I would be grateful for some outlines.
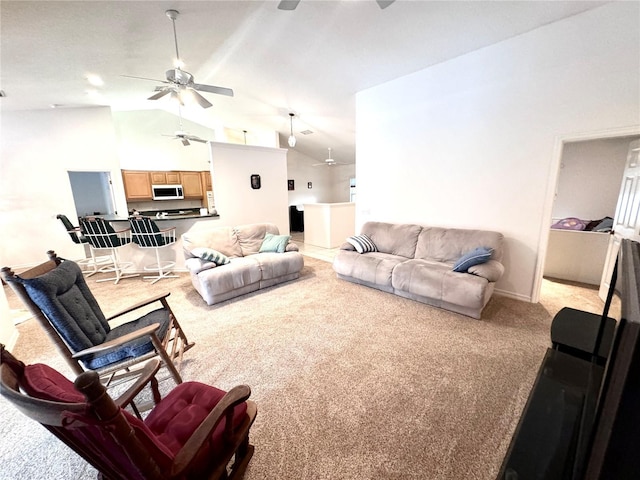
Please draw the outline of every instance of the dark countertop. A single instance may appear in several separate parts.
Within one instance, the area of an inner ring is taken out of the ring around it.
[[[172,213],[166,212],[166,215],[156,216],[158,212],[139,212],[141,216],[146,216],[156,221],[166,221],[201,218],[206,219],[215,219],[220,218],[218,214],[213,214],[201,215],[199,213],[185,211],[184,213]],[[128,222],[128,217],[124,217],[119,215],[96,215],[109,222],[118,221]]]
[[[157,217],[155,216],[150,216],[153,220],[157,221],[176,220],[186,219],[203,218],[219,218],[218,214],[213,215],[211,214],[204,215],[196,214],[173,214],[169,215]]]

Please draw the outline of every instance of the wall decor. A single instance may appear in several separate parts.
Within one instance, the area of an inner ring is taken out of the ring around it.
[[[291,191],[295,190],[294,185],[294,181],[295,180],[292,179],[288,180],[288,190]]]
[[[310,189],[312,188],[312,182],[308,182],[307,186],[309,190]]]
[[[261,187],[261,180],[260,175],[256,174],[252,174],[250,178],[251,178],[251,188],[254,189],[260,189]]]

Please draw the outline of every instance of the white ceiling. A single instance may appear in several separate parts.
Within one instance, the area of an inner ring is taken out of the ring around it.
[[[379,84],[607,3],[603,1],[422,1],[397,0],[383,11],[373,0],[302,0],[295,11],[278,10],[278,1],[0,1],[0,88],[7,94],[0,102],[2,111],[46,109],[55,104],[64,107],[110,105],[114,111],[159,108],[178,113],[166,97],[156,101],[147,100],[158,83],[122,77],[123,74],[164,80],[165,71],[172,68],[175,51],[171,20],[164,14],[168,8],[181,11],[176,23],[178,45],[185,70],[195,75],[195,82],[233,88],[235,97],[203,93],[214,106],[205,110],[195,105],[182,109],[184,117],[212,128],[225,127],[241,130],[274,130],[282,133],[284,147],[289,133],[289,111],[298,114],[293,123],[298,141],[296,149],[316,160],[325,159],[329,146],[336,161],[351,162],[355,160],[355,93]],[[91,87],[85,79],[89,73],[100,75],[106,83],[100,88]],[[298,134],[303,129],[315,132],[309,135]]]

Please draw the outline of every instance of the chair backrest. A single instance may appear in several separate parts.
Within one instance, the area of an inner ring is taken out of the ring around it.
[[[139,216],[135,216],[133,217],[129,217],[129,221],[131,228],[133,242],[142,247],[157,247],[164,246],[166,242],[157,225],[154,221],[147,217]]]
[[[112,226],[101,217],[85,217],[80,219],[81,228],[90,245],[94,248],[115,248],[123,245],[129,243],[118,236]]]
[[[87,243],[88,241],[81,232],[76,231],[76,227],[71,223],[66,215],[62,214],[59,214],[55,217],[60,220],[74,243],[79,244],[83,243]]]
[[[106,392],[96,372],[90,371],[82,373],[73,383],[54,369],[42,364],[26,365],[15,358],[0,345],[1,364],[0,369],[0,391],[2,396],[28,417],[40,423],[102,473],[105,478],[128,480],[164,479],[172,461],[171,454],[160,445],[144,423],[118,406]]]
[[[94,296],[91,292],[79,267],[75,262],[59,259],[53,254],[54,259],[38,268],[16,275],[3,270],[3,277],[42,323],[43,316],[67,347],[67,351],[61,353],[68,358],[73,353],[98,345],[104,342],[110,330],[110,326]],[[83,358],[83,363],[89,362],[93,357]]]

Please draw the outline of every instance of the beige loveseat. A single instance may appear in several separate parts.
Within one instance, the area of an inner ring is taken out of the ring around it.
[[[502,276],[505,267],[501,264],[503,235],[497,232],[478,230],[431,227],[412,224],[395,224],[379,222],[368,222],[363,225],[361,233],[369,238],[377,251],[358,253],[352,244],[344,243],[334,258],[333,267],[339,278],[371,287],[479,319],[494,290],[495,284]],[[463,272],[453,271],[454,266],[465,254],[469,254],[479,247],[485,247],[483,263],[465,268],[468,263],[461,265]]]
[[[290,242],[290,236],[280,236],[276,225],[268,223],[244,225],[232,227],[224,226],[215,226],[215,222],[199,222],[182,235],[185,263],[190,273],[193,285],[209,306],[253,291],[298,278],[304,262],[296,244]],[[267,236],[270,242],[264,242]]]

